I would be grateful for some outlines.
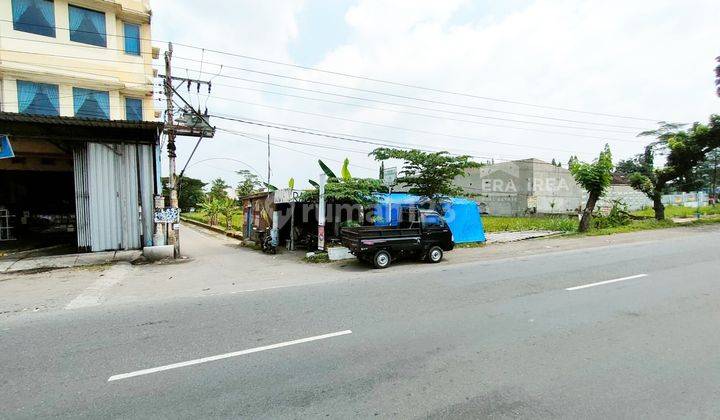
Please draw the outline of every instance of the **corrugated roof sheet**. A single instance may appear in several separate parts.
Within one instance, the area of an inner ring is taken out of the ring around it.
[[[0,112],[0,122],[24,122],[42,124],[50,124],[72,126],[80,126],[102,128],[117,128],[121,129],[126,128],[134,129],[155,130],[164,128],[164,124],[160,122],[137,121],[93,119],[61,116],[47,116]]]

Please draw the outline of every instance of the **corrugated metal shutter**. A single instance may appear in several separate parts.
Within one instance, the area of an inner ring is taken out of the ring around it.
[[[142,219],[144,246],[153,246],[154,222],[153,224],[154,208],[155,180],[155,159],[154,146],[150,145],[138,145],[140,159],[139,163],[140,169],[140,183],[142,211]]]
[[[90,196],[91,222],[91,245],[92,251],[102,251],[123,249],[122,245],[120,203],[117,173],[116,166],[118,146],[95,143],[88,143],[88,175]]]
[[[113,145],[89,143],[87,151],[90,211],[91,251],[99,251],[129,249],[138,249],[145,245],[152,245],[152,225],[154,162],[153,146],[127,144]]]
[[[88,252],[91,248],[91,243],[90,234],[91,230],[90,221],[90,207],[87,162],[87,148],[84,144],[73,149],[76,213],[76,227],[78,246],[79,250]]]

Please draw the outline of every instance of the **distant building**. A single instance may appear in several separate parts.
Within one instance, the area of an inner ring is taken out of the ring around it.
[[[576,214],[584,207],[587,200],[587,193],[575,181],[569,170],[537,159],[526,159],[495,164],[468,170],[467,176],[455,178],[455,184],[459,186],[477,202],[481,211],[490,215],[505,216],[520,216],[532,214]],[[614,183],[599,204],[600,207],[612,206],[612,200],[619,199],[626,203],[632,211],[649,205],[646,196],[624,183]]]
[[[15,153],[14,159],[0,159],[0,208],[11,214],[13,237],[41,245],[59,242],[74,245],[81,250],[96,251],[140,248],[152,244],[154,197],[159,193],[159,138],[162,128],[153,105],[154,72],[151,62],[159,53],[151,47],[151,11],[147,1],[125,0],[7,0],[0,3],[0,135],[6,135]]]

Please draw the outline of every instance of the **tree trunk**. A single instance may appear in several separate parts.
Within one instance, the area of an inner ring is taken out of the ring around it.
[[[597,201],[599,197],[596,195],[591,193],[589,197],[581,219],[579,228],[579,232],[586,232],[589,230],[592,219],[592,214],[595,208]]]
[[[653,198],[653,207],[655,214],[655,216],[656,220],[661,221],[665,219],[665,207],[663,203],[662,202],[662,196],[660,195],[655,195]]]

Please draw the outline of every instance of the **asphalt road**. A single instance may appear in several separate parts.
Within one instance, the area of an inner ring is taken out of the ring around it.
[[[418,276],[399,269],[388,273],[369,270],[365,278],[232,295],[175,299],[160,302],[18,315],[0,321],[0,418],[319,418],[717,418],[720,412],[720,236],[716,229],[672,241],[656,241],[466,264],[426,266]],[[621,279],[579,289],[572,288]]]

